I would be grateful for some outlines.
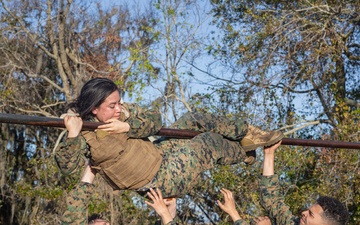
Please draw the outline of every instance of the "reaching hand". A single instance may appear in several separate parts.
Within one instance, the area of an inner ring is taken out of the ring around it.
[[[115,119],[110,119],[104,122],[107,123],[99,126],[98,125],[98,129],[100,129],[106,131],[110,133],[125,133],[129,131],[130,127],[130,126],[128,123],[120,121],[121,120]]]
[[[219,191],[224,195],[224,199],[225,201],[223,205],[218,199],[217,202],[218,204],[221,209],[225,212],[230,215],[230,216],[234,222],[237,220],[241,219],[241,218],[235,207],[235,203],[232,192],[224,188]]]
[[[177,213],[176,208],[177,207],[176,202],[176,198],[165,198],[164,201],[165,205],[166,205],[168,210],[170,213],[172,217],[172,218],[176,218],[175,217]]]
[[[277,143],[273,145],[268,147],[264,147],[264,154],[274,154],[276,150],[281,144],[282,141],[281,141],[277,142]]]
[[[156,189],[156,191],[151,188],[149,192],[147,194],[149,197],[153,202],[153,203],[146,201],[145,202],[145,203],[153,208],[159,214],[162,219],[163,224],[166,224],[173,220],[173,218],[166,204],[174,206],[173,205],[174,202],[170,202],[173,200],[171,200],[166,203],[163,198],[162,195],[161,191],[158,189]],[[176,205],[176,201],[175,199],[175,203]]]
[[[267,147],[264,148],[264,153],[263,170],[263,176],[270,176],[274,175],[275,154],[276,149],[280,146],[281,142],[280,140],[279,142],[271,146]]]

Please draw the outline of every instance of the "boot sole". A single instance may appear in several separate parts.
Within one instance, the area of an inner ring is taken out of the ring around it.
[[[242,147],[246,152],[249,151],[254,150],[259,147],[267,147],[275,144],[284,138],[284,136],[281,132],[281,135],[274,139],[268,142],[255,144],[253,145],[244,146]]]

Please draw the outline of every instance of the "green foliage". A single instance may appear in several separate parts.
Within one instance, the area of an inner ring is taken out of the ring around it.
[[[355,16],[359,8],[359,1],[262,1],[212,0],[214,22],[221,31],[208,32],[213,43],[204,45],[205,38],[196,36],[197,24],[188,22],[195,2],[181,2],[155,1],[153,12],[138,12],[139,17],[135,17],[126,7],[113,7],[109,11],[85,1],[59,1],[50,6],[51,12],[48,18],[46,6],[39,1],[2,2],[0,26],[1,33],[0,66],[0,112],[58,117],[64,111],[65,103],[74,98],[82,83],[92,77],[102,76],[112,78],[120,88],[140,103],[144,102],[143,90],[159,81],[167,83],[165,88],[156,87],[162,94],[153,105],[162,110],[166,117],[172,109],[175,119],[185,110],[215,113],[233,118],[247,118],[250,123],[271,129],[282,129],[288,137],[359,142],[360,112],[358,105],[360,96],[358,47],[359,37],[359,24]],[[2,124],[0,134],[0,196],[0,221],[6,224],[57,224],[64,209],[64,197],[78,181],[81,171],[65,177],[60,174],[53,160],[52,151],[59,132],[55,130]],[[294,213],[298,213],[320,195],[332,195],[345,202],[351,213],[350,225],[360,223],[360,191],[359,154],[357,150],[282,146],[276,155],[276,169],[279,173],[286,202]],[[230,218],[221,211],[214,201],[222,198],[218,190],[223,187],[232,190],[236,196],[238,209],[248,221],[252,218],[266,212],[259,204],[258,187],[258,177],[261,173],[262,153],[258,148],[258,161],[253,165],[221,166],[204,174],[202,184],[178,203],[180,219],[194,223],[212,222],[222,224],[231,224]],[[158,215],[143,204],[144,199],[133,192],[125,191],[115,194],[101,178],[89,206],[89,213],[103,213],[115,224],[153,224]],[[192,67],[195,57],[201,57],[200,50],[205,50],[229,70],[229,76],[216,69],[217,76],[210,76],[214,83],[203,92],[191,93],[189,82],[197,76]],[[301,128],[301,124],[310,120],[319,122],[314,125]],[[60,15],[66,16],[61,24]]]
[[[207,50],[217,58],[229,63],[235,71],[227,84],[219,86],[213,90],[221,90],[219,97],[224,93],[229,93],[230,98],[226,98],[226,104],[233,106],[239,104],[234,90],[241,90],[243,102],[250,110],[247,116],[255,112],[254,122],[263,126],[282,127],[289,137],[309,139],[325,139],[355,142],[359,142],[359,112],[358,79],[354,76],[359,70],[358,45],[350,50],[346,46],[358,43],[359,24],[345,15],[353,14],[359,6],[359,2],[353,1],[285,1],[229,1],[211,1],[214,7],[212,12],[215,19],[212,21],[226,34],[221,38],[214,39],[214,44]],[[277,171],[281,171],[281,176],[286,200],[293,212],[299,213],[305,205],[310,204],[320,195],[332,195],[345,202],[352,215],[351,224],[357,224],[359,189],[358,179],[359,153],[355,150],[318,148],[282,147],[282,151],[277,153]],[[313,126],[302,126],[309,122],[318,122]]]
[[[254,93],[263,95],[265,90],[276,90],[277,95],[287,96],[289,94],[296,97],[292,102],[297,101],[302,103],[302,115],[319,118],[326,117],[332,126],[336,127],[338,122],[333,113],[335,109],[334,102],[340,99],[344,100],[348,96],[352,96],[358,85],[353,85],[358,79],[351,75],[359,69],[359,62],[355,52],[356,47],[349,51],[346,46],[357,41],[358,31],[353,30],[346,33],[347,38],[341,40],[336,37],[343,34],[345,27],[358,27],[357,23],[350,19],[344,21],[343,18],[355,11],[359,3],[345,1],[341,1],[337,4],[328,1],[325,5],[322,1],[287,1],[285,5],[280,1],[213,1],[213,7],[214,23],[226,33],[223,38],[213,44],[211,51],[216,57],[228,62],[234,62],[241,70],[232,75],[233,88],[243,88],[243,82],[249,83],[248,92],[242,92],[250,98],[257,98]],[[347,7],[348,11],[340,10]],[[288,106],[284,105],[285,112]],[[349,53],[344,56],[344,52]],[[332,89],[330,84],[334,84]]]

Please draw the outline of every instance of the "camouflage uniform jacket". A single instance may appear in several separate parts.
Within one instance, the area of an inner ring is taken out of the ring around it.
[[[160,220],[156,222],[155,221],[155,225],[161,225],[159,224],[164,225],[180,225],[184,224],[179,220],[180,219],[176,216],[173,220],[165,224]]]
[[[175,221],[171,221],[168,223],[164,225],[177,225],[179,224]]]
[[[66,198],[67,207],[61,219],[61,225],[69,225],[73,224],[82,225],[88,225],[88,204],[90,200],[91,196],[93,192],[94,186],[95,185],[87,183],[81,182],[75,186],[69,193]],[[166,224],[165,225],[177,225],[181,224],[177,217],[173,220]]]
[[[249,223],[244,220],[240,219],[236,221],[235,220],[234,225],[249,225]]]
[[[130,126],[130,130],[128,131],[127,136],[131,138],[145,138],[155,134],[162,128],[161,114],[157,111],[142,108],[136,104],[123,103],[122,115],[120,120],[127,122]],[[79,168],[84,168],[85,162],[83,156],[90,158],[90,154],[89,147],[82,135],[78,135],[77,137],[73,138],[65,138],[59,145],[56,150],[55,155],[55,160],[63,175],[68,175],[74,172]]]
[[[261,204],[269,214],[269,217],[274,220],[276,225],[299,225],[299,218],[295,217],[292,213],[289,208],[284,201],[284,196],[280,194],[280,187],[278,178],[277,174],[272,176],[262,176],[260,182],[260,202]]]

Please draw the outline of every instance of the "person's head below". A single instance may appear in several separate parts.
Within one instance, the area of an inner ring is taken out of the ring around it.
[[[94,78],[85,83],[81,90],[79,95],[75,101],[71,102],[67,107],[73,109],[78,113],[83,120],[88,120],[94,118],[101,122],[105,121],[112,118],[119,118],[121,110],[121,102],[120,94],[118,88],[115,83],[111,80],[106,78]]]
[[[347,223],[349,215],[347,210],[345,206],[341,202],[334,198],[330,197],[323,196],[318,198],[315,203],[315,204],[311,206],[307,211],[302,212],[302,216],[300,221],[300,225],[344,225]]]
[[[110,224],[107,220],[103,219],[104,218],[100,215],[98,214],[94,214],[90,216],[88,220],[88,225],[110,225]]]

